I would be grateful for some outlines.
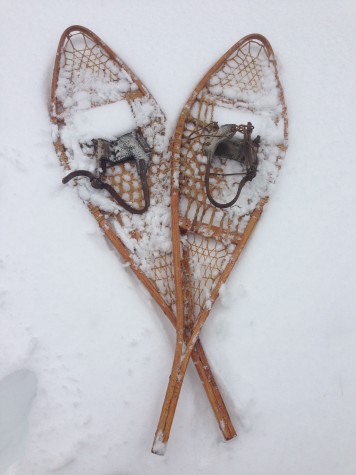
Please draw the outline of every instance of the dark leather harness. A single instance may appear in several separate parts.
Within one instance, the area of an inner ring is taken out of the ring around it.
[[[246,125],[226,124],[219,127],[216,123],[208,124],[204,129],[212,128],[212,132],[206,134],[195,136],[194,139],[203,136],[209,138],[208,142],[204,149],[207,158],[207,162],[204,180],[207,197],[212,204],[221,209],[227,208],[233,206],[237,201],[243,188],[248,181],[252,181],[257,174],[258,160],[257,154],[261,136],[257,136],[253,141],[251,136],[254,127],[250,121]],[[243,175],[238,187],[235,197],[227,203],[220,203],[213,197],[210,188],[210,176],[231,176],[233,175]],[[211,173],[212,164],[214,157],[229,159],[236,161],[244,165],[246,171],[241,173]],[[243,140],[232,139],[237,131],[243,134]]]
[[[102,139],[95,139],[91,141],[94,148],[94,156],[97,160],[98,165],[94,174],[86,170],[77,170],[68,174],[62,181],[65,184],[74,178],[83,177],[89,178],[91,186],[95,189],[105,189],[119,205],[132,214],[143,214],[148,208],[150,204],[150,196],[147,175],[149,164],[149,148],[145,140],[137,130],[124,135],[113,141],[109,141]],[[145,203],[144,207],[140,209],[135,208],[128,204],[117,192],[114,187],[105,182],[104,179],[107,169],[133,160],[135,161],[138,175],[140,179]]]

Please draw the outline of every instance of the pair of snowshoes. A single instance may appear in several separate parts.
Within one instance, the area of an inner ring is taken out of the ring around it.
[[[263,36],[256,34],[245,37],[228,50],[201,80],[184,107],[168,150],[164,114],[145,86],[102,40],[89,30],[80,26],[72,26],[63,33],[59,43],[53,75],[51,103],[51,119],[55,129],[54,146],[65,170],[64,183],[72,183],[106,235],[176,328],[176,346],[172,371],[152,451],[164,455],[177,402],[189,360],[193,360],[225,440],[233,439],[236,433],[206,358],[198,335],[224,283],[228,277],[261,214],[279,170],[287,145],[287,113],[273,51],[269,43]]]

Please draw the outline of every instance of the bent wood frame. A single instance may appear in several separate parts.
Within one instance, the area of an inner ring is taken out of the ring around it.
[[[232,423],[225,404],[210,368],[204,351],[200,341],[197,339],[192,354],[192,359],[208,398],[219,426],[225,439],[229,440],[236,436],[236,432]],[[126,247],[110,225],[108,221],[98,207],[88,204],[88,208],[97,221],[100,227],[103,231],[114,247],[128,264],[141,283],[146,287],[152,297],[161,308],[166,316],[175,328],[177,324],[177,320],[172,310],[160,294],[154,284],[134,263],[127,248]],[[51,92],[51,101],[50,114],[51,122],[55,125],[59,125],[63,121],[56,116],[56,93],[57,83],[60,66],[60,61],[62,49],[67,37],[71,32],[76,31],[82,32],[88,36],[102,48],[115,63],[128,72],[137,85],[142,94],[152,97],[141,81],[137,77],[98,36],[88,29],[77,24],[66,29],[61,36],[57,50],[53,73]],[[65,147],[59,138],[54,143],[57,154],[64,169],[69,170],[68,160]]]
[[[184,126],[191,109],[199,94],[210,78],[234,52],[250,40],[257,40],[263,43],[273,66],[279,92],[279,98],[282,105],[282,115],[284,126],[284,138],[286,142],[288,135],[288,126],[287,111],[284,96],[272,47],[266,38],[259,34],[251,34],[244,37],[232,46],[210,69],[198,84],[183,109],[179,118],[171,147],[172,157],[171,161],[172,175],[171,197],[172,215],[172,242],[174,269],[174,276],[176,288],[176,300],[177,316],[176,349],[170,377],[151,452],[164,456],[165,445],[168,440],[180,392],[190,356],[202,328],[210,312],[207,308],[201,311],[192,330],[188,342],[184,338],[185,329],[184,316],[184,306],[182,273],[184,256],[181,255],[181,245],[180,241],[181,231],[186,232],[187,228],[179,215],[179,209],[180,189],[179,184],[181,148]],[[210,299],[212,307],[218,296],[221,286],[225,283],[257,223],[268,200],[268,196],[261,198],[252,214],[244,232],[240,236],[230,261],[225,268],[211,293]]]

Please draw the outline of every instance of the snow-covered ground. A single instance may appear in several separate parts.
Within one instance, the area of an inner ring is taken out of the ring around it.
[[[90,0],[33,1],[2,0],[0,23],[0,224],[0,474],[13,475],[181,475],[232,475],[356,475],[356,233],[355,138],[356,10],[354,2],[259,0],[140,1]],[[144,82],[166,113],[170,133],[187,97],[208,68],[240,37],[256,31],[268,37],[277,55],[289,113],[289,150],[270,203],[203,331],[202,339],[239,434],[232,442],[224,443],[195,371],[188,371],[165,458],[154,456],[150,451],[172,361],[175,334],[162,315],[102,236],[97,225],[72,188],[61,185],[62,173],[52,145],[48,109],[50,83],[55,52],[61,32],[71,24],[83,24],[103,38]]]

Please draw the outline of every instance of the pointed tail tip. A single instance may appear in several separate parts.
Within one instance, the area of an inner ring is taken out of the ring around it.
[[[227,442],[237,437],[237,434],[231,422],[229,423],[222,419],[219,423],[219,426],[225,440]]]

